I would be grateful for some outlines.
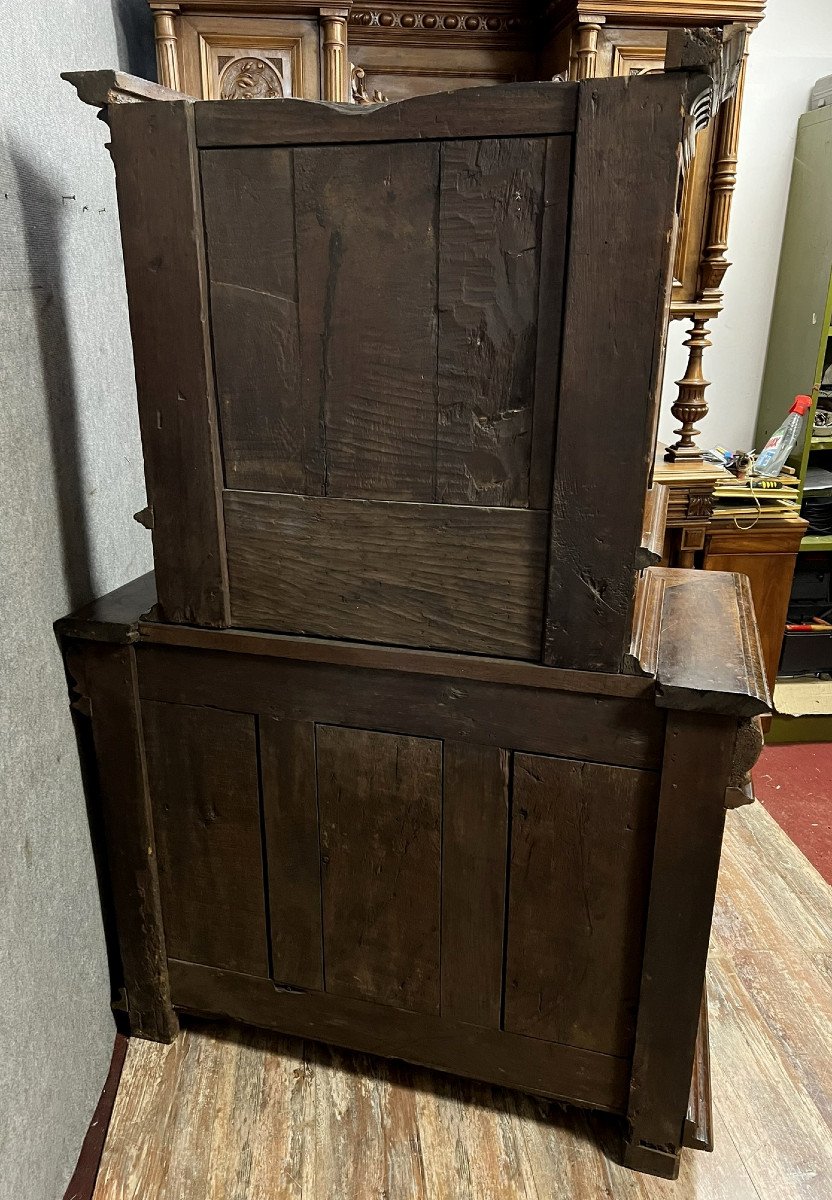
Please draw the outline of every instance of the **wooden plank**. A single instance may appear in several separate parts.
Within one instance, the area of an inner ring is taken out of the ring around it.
[[[308,411],[301,385],[301,371],[292,150],[205,150],[200,157],[210,289],[215,372],[222,431],[222,448],[226,482],[230,487],[278,491],[320,491],[321,464],[317,462],[318,410]]]
[[[442,745],[433,740],[321,725],[316,731],[320,836],[323,872],[323,920],[326,993],[363,999],[410,1010],[439,1014],[440,997],[440,944]]]
[[[96,797],[98,801],[106,849],[109,886],[114,911],[131,1032],[138,1036],[169,1043],[179,1028],[170,1001],[158,871],[144,751],[134,651],[131,647],[89,643],[66,645],[67,666],[80,692],[89,702],[95,751]]]
[[[508,825],[508,753],[498,748],[448,741],[444,743],[443,765],[441,1014],[496,1029],[500,1027],[503,969],[503,946]]]
[[[413,98],[379,106],[345,106],[291,99],[263,100],[256,105],[227,105],[223,102],[205,102],[195,105],[199,146],[280,145],[460,138],[482,138],[519,135],[527,136],[569,133],[575,130],[577,86],[571,83],[516,83],[497,88],[484,86]]]
[[[409,501],[433,501],[436,449],[436,218],[439,147],[436,143],[313,147],[294,150],[294,192],[300,325],[302,331],[303,403],[320,422],[323,463],[317,492],[327,495]]]
[[[303,987],[323,989],[323,947],[321,917],[321,873],[317,799],[314,725],[310,722],[279,721],[264,717],[258,720],[265,833],[267,854],[273,974],[276,982]]]
[[[556,758],[514,754],[504,1026],[507,1030],[620,1056],[631,1054],[635,1029],[657,797],[658,779],[652,774]]]
[[[525,658],[539,659],[547,514],[510,509],[408,504],[253,493],[225,492],[225,508],[234,623],[250,627]]]
[[[664,313],[668,295],[687,78],[670,75],[587,80],[581,83],[572,194],[573,198],[554,479],[549,578],[546,618],[546,661],[554,665],[620,671],[628,645],[634,597],[636,553],[641,541],[644,504],[654,447],[654,429],[661,378]],[[600,178],[615,181],[615,187],[598,187]]]
[[[204,1014],[214,1012],[297,1036],[306,1037],[474,1078],[619,1113],[626,1102],[629,1068],[628,1061],[576,1048],[483,1028],[445,1018],[352,998],[312,992],[280,990],[268,981],[172,959],[169,964],[175,1006]]]
[[[142,711],[168,955],[259,975],[269,975],[256,738],[253,718],[212,708],[181,706],[144,701]]]
[[[228,591],[220,495],[222,480],[211,358],[199,175],[193,129],[193,104],[177,103],[112,105],[109,112],[115,167],[148,499],[153,515],[153,543],[158,598],[164,617],[170,621],[215,626],[228,625]]]
[[[734,750],[736,721],[709,714],[674,712],[669,714],[652,873],[628,1120],[632,1132],[626,1160],[636,1167],[647,1167],[675,1178],[687,1111],[725,815],[724,796]]]
[[[686,1147],[709,1151],[714,1150],[713,1131],[713,1113],[711,1080],[708,1002],[706,981],[702,996],[688,1108],[684,1127],[683,1142]]]
[[[127,644],[139,640],[138,626],[141,616],[150,612],[156,602],[155,578],[151,571],[104,595],[93,600],[73,613],[56,621],[54,627],[57,638],[74,638]]]
[[[287,720],[310,721],[461,741],[647,769],[660,767],[666,715],[648,700],[613,697],[484,682],[451,673],[445,677],[332,664],[142,645],[138,657],[140,687],[143,698],[197,705],[201,704]]]
[[[534,410],[539,278],[542,247],[546,138],[492,138],[444,142],[442,146],[439,190],[437,404],[436,500],[443,503],[529,508],[529,482]],[[567,209],[567,194],[559,196],[561,211]]]

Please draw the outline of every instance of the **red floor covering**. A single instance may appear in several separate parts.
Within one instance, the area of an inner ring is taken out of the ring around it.
[[[808,744],[766,746],[752,774],[755,792],[757,798],[825,879],[832,885],[832,743]]]

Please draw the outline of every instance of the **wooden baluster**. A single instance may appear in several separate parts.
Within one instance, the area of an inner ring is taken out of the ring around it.
[[[179,67],[177,56],[177,41],[175,19],[178,8],[154,10],[154,25],[158,78],[158,82],[166,87],[177,91],[181,90]]]
[[[683,344],[689,348],[689,358],[684,376],[676,381],[678,388],[677,398],[671,408],[672,415],[682,424],[675,432],[680,435],[679,441],[668,447],[664,458],[669,461],[689,460],[701,460],[703,454],[692,439],[700,432],[694,426],[707,415],[708,406],[704,398],[705,389],[709,386],[709,381],[703,376],[702,361],[704,350],[712,344],[708,336],[707,325],[710,317],[693,314],[690,333]]]
[[[570,74],[570,78],[581,80],[595,77],[597,72],[597,59],[598,37],[605,19],[601,17],[594,17],[589,20],[579,17],[578,22],[578,41],[575,59],[574,75]]]
[[[348,8],[321,8],[319,11],[322,30],[322,70],[323,100],[344,103],[348,101],[347,62],[347,35],[346,28]]]

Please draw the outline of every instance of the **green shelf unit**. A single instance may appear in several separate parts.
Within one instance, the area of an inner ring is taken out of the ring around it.
[[[801,541],[800,550],[822,551],[827,551],[832,550],[832,535],[807,535]]]

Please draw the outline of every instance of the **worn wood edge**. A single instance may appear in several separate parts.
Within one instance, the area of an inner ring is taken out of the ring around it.
[[[714,1148],[713,1133],[713,1118],[710,1063],[709,1023],[707,988],[707,981],[703,990],[699,1021],[688,1111],[683,1132],[683,1146],[712,1152]]]
[[[154,572],[148,572],[79,608],[74,612],[55,621],[53,626],[58,640],[66,638],[122,644],[131,644],[139,639],[139,622],[142,616],[150,613],[156,603]]]
[[[667,597],[670,590],[680,586],[695,588],[704,596],[707,589],[720,589],[719,573],[675,568],[652,567],[645,570],[639,584],[631,645],[627,658],[628,668],[656,680],[656,703],[659,707],[686,711],[707,712],[745,718],[771,712],[771,703],[748,578],[730,572],[733,583],[733,611],[724,614],[725,629],[731,616],[736,618],[742,672],[737,674],[732,685],[702,689],[693,676],[689,681],[677,673],[671,677],[662,653],[673,643],[696,655],[698,666],[710,654],[715,668],[725,665],[716,655],[706,622],[697,624],[695,618],[683,625],[669,615]]]
[[[354,1051],[390,1057],[446,1073],[462,1075],[499,1086],[515,1088],[568,1103],[622,1115],[626,1111],[631,1061],[594,1051],[485,1028],[439,1016],[429,1015],[360,1000],[281,986],[272,981],[169,958],[168,963],[174,1009],[195,1015],[225,1018],[267,1028],[288,1035],[335,1044]],[[520,1049],[539,1063],[548,1055],[570,1080],[565,1087],[536,1087],[526,1082],[522,1072],[513,1070]],[[480,1071],[473,1071],[468,1051],[475,1044]]]
[[[657,483],[648,491],[645,506],[642,540],[636,554],[636,569],[640,570],[649,566],[660,565],[662,560],[670,490],[667,485]]]
[[[63,1200],[92,1200],[104,1147],[115,1103],[126,1056],[129,1040],[124,1034],[116,1033],[112,1055],[108,1073],[82,1145],[75,1169],[67,1187]]]
[[[187,94],[170,89],[154,82],[113,69],[99,69],[101,70],[61,72],[60,78],[73,85],[81,102],[103,109],[111,104],[134,103],[146,101],[165,101],[194,100]]]
[[[361,105],[290,97],[259,101],[256,106],[230,106],[225,101],[200,101],[195,107],[197,143],[200,149],[245,145],[304,144],[325,129],[328,140],[420,140],[513,135],[504,131],[496,131],[486,118],[502,97],[507,112],[522,100],[547,98],[553,101],[550,120],[529,123],[527,114],[518,114],[516,136],[574,134],[577,116],[578,84],[574,82],[526,81],[451,90],[377,104]],[[450,97],[455,108],[449,116],[446,108]],[[241,134],[241,126],[249,125],[249,132]]]
[[[570,670],[500,658],[394,647],[342,640],[297,636],[236,629],[218,630],[167,624],[143,619],[138,626],[140,642],[149,644],[246,654],[334,665],[457,678],[603,696],[646,700],[654,697],[654,681],[642,677]]]

